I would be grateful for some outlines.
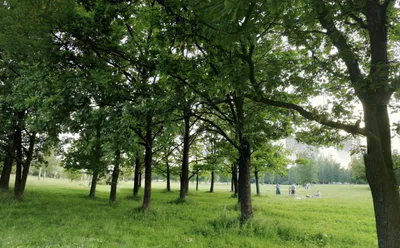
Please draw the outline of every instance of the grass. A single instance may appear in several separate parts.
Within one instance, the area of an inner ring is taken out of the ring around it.
[[[254,219],[244,225],[240,225],[237,200],[231,197],[230,186],[226,184],[216,184],[215,193],[207,192],[209,186],[201,183],[199,192],[194,190],[194,185],[191,185],[188,199],[184,202],[176,201],[179,195],[179,184],[172,184],[173,192],[166,193],[164,183],[153,182],[152,209],[148,213],[136,210],[142,205],[141,199],[130,199],[133,182],[121,182],[118,189],[117,204],[112,207],[108,206],[109,186],[99,185],[95,200],[91,200],[86,197],[89,189],[86,183],[48,179],[39,181],[35,178],[29,178],[24,200],[20,202],[15,201],[10,193],[0,193],[0,247],[308,247],[377,247],[377,242],[371,196],[367,185],[315,185],[310,192],[303,189],[297,190],[302,199],[290,198],[285,194],[276,197],[274,185],[261,185],[261,196],[253,196]],[[304,198],[306,194],[314,193],[318,190],[322,192],[323,198]],[[282,187],[283,194],[288,186]]]

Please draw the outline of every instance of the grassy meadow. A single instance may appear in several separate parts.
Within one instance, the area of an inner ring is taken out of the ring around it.
[[[32,177],[28,181],[25,197],[21,203],[13,199],[11,192],[0,193],[0,247],[353,247],[377,247],[372,201],[368,185],[315,185],[308,191],[298,186],[299,199],[288,197],[288,185],[281,186],[282,195],[275,195],[275,185],[261,185],[261,196],[253,196],[254,220],[242,226],[238,220],[239,212],[235,199],[231,197],[230,184],[216,184],[215,193],[208,193],[209,184],[201,184],[198,192],[194,190],[194,184],[190,185],[188,200],[183,203],[178,203],[179,187],[177,183],[172,185],[174,191],[167,193],[165,189],[165,183],[153,182],[152,210],[148,212],[137,211],[141,204],[141,199],[131,199],[133,182],[120,182],[118,191],[117,202],[114,206],[108,206],[109,186],[99,185],[96,200],[87,199],[88,189],[87,182],[72,182],[65,180],[46,179],[40,181]],[[305,194],[314,194],[317,190],[321,191],[323,198],[305,198]]]

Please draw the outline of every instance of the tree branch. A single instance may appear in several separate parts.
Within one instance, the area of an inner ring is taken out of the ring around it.
[[[366,136],[378,138],[374,136],[364,128],[359,128],[358,125],[351,125],[338,122],[330,121],[325,117],[308,111],[302,107],[298,105],[279,101],[275,101],[270,99],[258,96],[256,97],[252,95],[246,95],[246,97],[252,100],[266,105],[273,106],[281,108],[290,109],[297,111],[300,115],[309,120],[318,122],[323,125],[332,128],[340,129],[352,134],[360,134]]]

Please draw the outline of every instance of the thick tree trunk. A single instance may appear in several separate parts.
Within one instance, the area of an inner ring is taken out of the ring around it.
[[[260,194],[259,181],[259,179],[258,170],[255,170],[255,177],[256,189],[256,193],[259,197]]]
[[[241,209],[241,220],[245,221],[253,217],[253,212],[251,196],[251,166],[250,159],[251,157],[250,144],[246,137],[244,136],[243,132],[245,125],[245,118],[243,106],[244,106],[244,97],[234,97],[234,103],[236,108],[237,114],[237,130],[236,130],[239,141],[238,151],[239,153],[239,195],[238,199],[240,203]]]
[[[145,185],[144,190],[143,207],[142,205],[143,210],[149,210],[150,208],[151,200],[151,196],[152,164],[152,141],[153,143],[152,136],[152,116],[149,112],[146,117],[147,119],[146,135],[145,154]]]
[[[399,190],[393,169],[393,165],[391,151],[390,122],[388,116],[387,106],[385,105],[363,103],[364,109],[364,114],[366,129],[371,132],[374,136],[367,137],[367,152],[364,157],[367,179],[370,186],[373,199],[379,248],[392,248],[399,247],[400,241],[400,201]]]
[[[140,164],[139,153],[136,154],[135,164],[134,181],[133,193],[133,197],[136,198],[138,195],[138,193],[140,185],[140,180],[141,168]]]
[[[115,153],[115,160],[114,167],[112,175],[111,187],[109,200],[109,204],[112,205],[116,202],[116,196],[118,180],[120,169],[120,150],[116,150]]]
[[[168,160],[168,156],[167,155],[166,166],[166,177],[167,181],[166,184],[167,182],[166,188],[167,186],[167,192],[170,192],[171,191],[170,182],[170,168]]]
[[[181,172],[180,197],[180,199],[183,200],[186,198],[188,192],[189,182],[189,161],[190,139],[190,106],[186,106],[185,110],[184,111],[184,123],[185,127],[183,141],[183,154]]]
[[[214,192],[214,186],[215,174],[214,170],[212,170],[211,175],[211,181],[210,192]]]
[[[90,186],[89,198],[95,198],[96,189],[99,173],[99,171],[98,170],[94,170],[93,173]]]

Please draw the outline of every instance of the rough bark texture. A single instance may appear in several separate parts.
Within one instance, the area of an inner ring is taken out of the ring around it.
[[[241,219],[244,221],[253,217],[253,213],[251,195],[251,185],[250,181],[251,177],[251,169],[250,158],[251,154],[250,149],[250,144],[246,139],[242,138],[240,144],[239,152],[240,156],[239,161],[239,194],[241,210]]]
[[[189,182],[189,161],[190,139],[190,109],[191,108],[187,107],[184,112],[184,123],[185,127],[183,139],[183,150],[181,172],[180,196],[180,199],[183,200],[186,198],[188,192]]]
[[[214,188],[215,174],[214,170],[212,170],[211,175],[211,181],[210,192],[214,192]]]
[[[99,174],[98,170],[94,170],[96,171],[93,171],[92,179],[91,181],[89,194],[89,198],[95,198],[95,197],[97,182]]]
[[[112,175],[111,187],[109,200],[109,204],[112,205],[116,202],[116,196],[118,180],[120,169],[120,150],[116,150],[115,155],[115,160],[114,167]]]
[[[367,137],[367,152],[364,157],[367,179],[370,186],[373,199],[374,208],[379,247],[391,248],[398,247],[400,243],[400,200],[397,182],[395,176],[393,169],[393,165],[391,153],[390,124],[386,105],[364,104],[364,116],[367,129],[375,135],[375,137]],[[380,137],[377,141],[376,137]]]
[[[141,172],[139,154],[137,153],[135,161],[135,165],[134,182],[133,193],[133,197],[137,197],[140,185],[140,176]]]
[[[259,179],[259,174],[258,170],[255,170],[254,174],[255,176],[256,190],[256,194],[259,195],[260,195]]]
[[[152,116],[149,112],[147,115],[146,140],[145,145],[145,185],[144,190],[143,207],[142,205],[143,210],[148,210],[150,209],[151,199],[151,191],[152,169],[152,141],[153,143],[152,136]]]
[[[234,100],[237,113],[237,132],[239,140],[239,145],[238,149],[239,155],[239,195],[238,199],[240,203],[241,209],[241,220],[245,221],[253,217],[253,213],[251,195],[251,169],[250,156],[251,158],[250,144],[246,137],[243,135],[245,117],[243,108],[244,104],[244,97],[238,97]]]

